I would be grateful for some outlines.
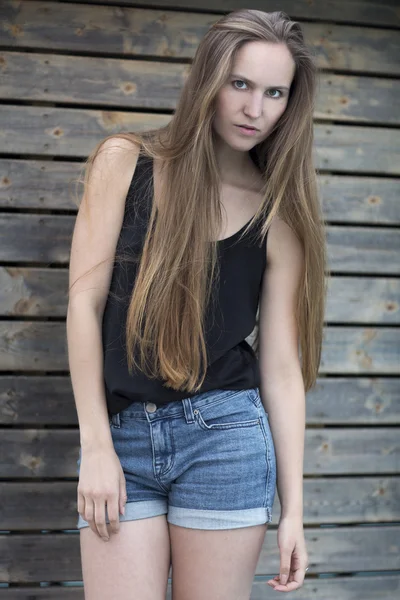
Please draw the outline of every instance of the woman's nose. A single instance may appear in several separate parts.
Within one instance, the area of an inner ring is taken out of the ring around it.
[[[262,99],[257,95],[253,95],[246,104],[244,111],[246,115],[253,119],[259,118],[262,114],[263,105],[262,104]]]

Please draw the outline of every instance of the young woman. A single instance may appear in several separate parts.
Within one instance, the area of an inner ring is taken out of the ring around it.
[[[199,45],[173,117],[167,125],[155,130],[109,136],[98,144],[87,160],[84,192],[73,235],[70,264],[70,294],[67,319],[68,356],[80,431],[77,502],[85,599],[164,600],[172,564],[172,600],[248,600],[272,510],[276,483],[281,507],[277,538],[280,555],[279,575],[266,582],[277,591],[288,592],[302,586],[308,561],[303,529],[303,498],[302,489],[306,393],[315,383],[320,360],[324,316],[326,259],[325,236],[313,161],[313,116],[317,70],[299,25],[283,13],[240,10],[226,15],[212,26]]]

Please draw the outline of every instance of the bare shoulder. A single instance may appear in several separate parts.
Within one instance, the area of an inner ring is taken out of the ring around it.
[[[88,210],[98,211],[108,217],[109,211],[116,211],[122,219],[126,195],[135,171],[140,149],[138,144],[125,138],[109,137],[104,140],[97,148],[96,154],[92,162],[86,190],[84,196],[85,205]],[[92,217],[96,213],[92,212]]]
[[[118,171],[122,171],[126,165],[134,164],[135,166],[139,155],[140,148],[138,144],[125,138],[112,137],[108,137],[99,146],[97,154],[93,163],[93,168],[96,172],[100,169],[104,175],[115,176],[115,166],[119,166]]]
[[[286,264],[289,269],[301,269],[304,261],[304,250],[302,242],[292,228],[279,216],[275,215],[268,230],[267,253],[267,266],[280,265],[284,268]]]
[[[114,135],[108,137],[104,139],[100,146],[100,149],[113,153],[122,153],[129,152],[133,151],[138,153],[140,148],[138,144],[133,140],[132,140]]]

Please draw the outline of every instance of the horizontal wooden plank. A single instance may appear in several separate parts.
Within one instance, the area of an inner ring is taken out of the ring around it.
[[[316,524],[347,524],[363,522],[371,523],[400,521],[400,508],[397,500],[400,494],[400,477],[354,477],[316,478],[304,478],[303,521],[305,525]],[[30,531],[75,529],[78,517],[77,508],[77,481],[59,481],[55,482],[32,482],[26,483],[0,482],[0,492],[2,500],[0,511],[0,520],[3,530],[19,530]],[[276,494],[273,509],[273,525],[278,523],[281,510],[278,493]]]
[[[392,274],[400,274],[400,264],[398,258],[398,251],[400,247],[400,228],[386,228],[382,230],[369,227],[360,227],[331,225],[326,228],[328,255],[328,268],[333,272],[345,273]]]
[[[76,216],[42,214],[0,213],[0,228],[3,232],[0,250],[0,260],[10,264],[22,262],[29,263],[46,263],[46,265],[68,265],[73,231]],[[328,268],[333,275],[336,273],[394,275],[400,274],[400,263],[398,259],[398,250],[400,246],[400,228],[387,228],[381,230],[370,227],[360,227],[331,225],[326,227],[328,256]]]
[[[85,158],[99,141],[105,136],[124,131],[135,131],[139,132],[167,125],[171,116],[155,113],[145,113],[33,106],[0,105],[0,140],[9,155],[44,155],[51,156]],[[316,124],[314,128],[315,134],[315,164],[318,169],[336,171],[400,175],[400,130],[396,129],[377,127],[372,128],[357,126]]]
[[[400,424],[400,380],[396,378],[319,377],[313,389],[308,392],[306,406],[306,424],[331,425],[391,425]],[[0,424],[13,425],[57,425],[61,426],[78,425],[70,376],[58,375],[33,376],[2,375],[0,379]]]
[[[328,279],[328,288],[325,321],[329,323],[350,324],[354,323],[395,325],[400,323],[400,278],[333,276]],[[0,267],[0,316],[66,317],[68,302],[68,270],[55,268]]]
[[[0,227],[4,232],[0,249],[0,261],[14,262],[39,262],[51,264],[68,265],[73,231],[76,217],[67,215],[29,214],[11,214],[0,214]],[[30,256],[30,260],[26,261],[24,257]]]
[[[327,3],[318,3],[314,6],[307,0],[269,0],[267,8],[264,0],[252,0],[251,7],[255,9],[272,11],[283,10],[294,19],[333,20],[337,22],[349,22],[370,24],[375,26],[384,25],[395,27],[400,25],[400,11],[395,0],[383,0],[381,5],[378,0],[369,0],[365,2],[342,0],[331,0]],[[181,8],[192,10],[208,10],[226,12],[243,8],[243,0],[146,0],[146,7]],[[133,6],[138,3],[133,0],[107,0],[108,4],[128,5]],[[90,3],[96,3],[98,0],[85,0]],[[65,0],[72,3],[77,0]]]
[[[357,573],[357,576],[344,577],[338,576],[318,578],[307,577],[302,587],[296,591],[296,600],[309,600],[312,596],[319,600],[331,600],[335,598],[342,600],[377,600],[392,600],[400,593],[400,577],[392,574],[376,576],[361,576]],[[83,588],[75,585],[68,587],[62,586],[36,587],[17,587],[0,589],[0,600],[84,600]],[[251,600],[265,600],[266,586],[264,581],[258,579],[253,582],[251,594]],[[169,581],[167,589],[166,600],[171,600],[171,584]]]
[[[122,7],[117,12],[112,6],[59,3],[46,3],[45,10],[40,1],[15,3],[10,0],[3,0],[4,23],[1,30],[2,44],[12,48],[63,50],[69,53],[84,52],[103,53],[106,47],[108,55],[170,57],[182,59],[192,59],[201,40],[220,15],[151,9]],[[390,29],[341,25],[330,23],[304,22],[302,26],[307,43],[313,46],[319,68],[386,74],[399,74],[400,66],[397,59],[400,48],[400,39],[396,31]]]
[[[38,155],[85,158],[102,138],[117,132],[130,131],[142,132],[149,129],[165,126],[170,121],[170,116],[154,113],[143,113],[71,109],[65,109],[36,106],[22,106],[0,105],[0,143],[3,148],[7,148],[7,154]]]
[[[179,96],[189,71],[189,65],[183,64],[97,57],[54,55],[37,53],[1,52],[2,74],[0,89],[0,99],[9,100],[44,101],[68,103],[75,105],[90,104],[136,109],[175,110]],[[395,124],[400,122],[400,114],[392,109],[400,93],[400,80],[369,77],[347,76],[321,73],[319,82],[315,114],[316,118],[368,123]]]
[[[15,425],[30,425],[34,424],[49,425],[78,425],[78,420],[74,402],[73,391],[70,377],[65,375],[23,376],[2,375],[0,379],[0,424]]]
[[[331,0],[327,3],[312,4],[307,0],[269,0],[267,7],[268,11],[284,10],[293,19],[333,20],[337,22],[353,22],[358,24],[385,25],[395,27],[400,25],[400,11],[395,0],[385,0],[381,3],[377,0],[369,0],[365,2],[342,0]],[[243,0],[146,0],[146,7],[162,7],[166,9],[174,9],[181,8],[192,11],[206,10],[223,13],[243,8]],[[107,0],[107,4],[115,4],[119,6],[134,6],[139,3],[134,0]],[[265,0],[252,0],[251,6],[253,9],[266,10]],[[85,0],[85,2],[97,4],[98,0]],[[76,0],[63,0],[67,2],[76,2]],[[43,0],[49,2],[54,0]]]
[[[327,170],[349,172],[371,173],[376,174],[380,173],[397,175],[399,173],[400,153],[399,134],[398,130],[387,128],[371,128],[356,126],[345,126],[315,125],[314,130],[315,137],[314,154],[317,168]]]
[[[399,183],[396,179],[379,177],[363,177],[347,175],[333,175],[325,174],[318,177],[322,206],[325,220],[345,223],[384,224],[400,225],[400,201],[398,191]]]
[[[283,10],[293,19],[332,20],[339,22],[352,22],[356,24],[385,25],[395,27],[400,25],[400,12],[395,0],[383,0],[382,5],[376,0],[368,0],[368,2],[348,2],[348,0],[332,0],[327,4],[318,2],[315,6],[306,0],[269,0],[267,9],[270,11]],[[223,13],[243,8],[243,0],[146,0],[146,7],[152,7],[170,9],[184,9],[192,11],[208,11]],[[107,4],[122,6],[133,6],[143,4],[132,0],[107,0]],[[265,0],[252,0],[251,6],[253,9],[266,10]],[[88,3],[96,4],[99,0],[84,0]],[[76,2],[76,0],[63,0],[67,2]],[[43,0],[48,3],[54,0]]]
[[[320,369],[320,374],[400,375],[400,328],[370,327],[331,326],[325,328]],[[65,323],[54,322],[4,321],[0,323],[0,364],[2,370],[23,371],[49,371],[68,370]]]
[[[366,475],[389,474],[398,474],[400,470],[400,443],[398,429],[381,427],[367,428],[306,428],[304,471],[305,475],[339,475],[362,474]],[[60,478],[77,476],[77,462],[79,454],[79,429],[24,429],[8,428],[3,430],[0,440],[2,460],[0,467],[0,476],[5,478],[36,477]]]
[[[347,277],[333,276],[328,279],[328,288],[325,321],[332,324],[337,323],[350,324],[355,322],[369,324],[376,323],[389,325],[390,324],[400,324],[400,278]]]
[[[82,173],[83,163],[62,161],[5,159],[0,160],[0,208],[60,210],[72,210],[77,211],[80,203],[82,188],[77,181]],[[388,196],[393,195],[388,191]]]
[[[0,207],[23,209],[77,210],[80,202],[82,187],[77,183],[82,167],[82,163],[42,160],[0,159]],[[317,175],[325,220],[351,224],[351,223],[396,225],[400,224],[400,203],[398,191],[398,181],[392,178],[342,175]]]
[[[68,290],[69,285],[68,276],[68,269],[51,268],[0,267],[0,316],[31,316],[54,317],[66,317],[68,304]]]
[[[399,96],[400,81],[392,79],[337,75],[320,73],[314,118],[321,119],[334,119],[356,123],[363,122],[394,124],[398,122],[400,118],[393,109]]]
[[[334,326],[325,328],[320,369],[320,373],[354,374],[371,373],[400,374],[400,329],[376,328],[372,327],[366,328]]]
[[[120,106],[131,110],[138,108],[165,110],[175,110],[180,93],[188,75],[190,66],[184,63],[169,63],[158,61],[107,58],[102,56],[96,57],[3,51],[0,55],[2,62],[2,76],[0,88],[0,98],[10,100],[17,98],[32,101],[42,100],[75,104],[88,104]],[[90,78],[86,77],[90,71]]]
[[[335,378],[319,377],[313,389],[307,393],[306,414],[307,423],[336,425],[345,424],[349,425],[356,424],[400,424],[400,380],[396,378],[353,378],[339,377]]]
[[[387,571],[399,568],[399,526],[368,526],[350,527],[344,526],[336,528],[305,528],[305,535],[310,567],[309,574],[325,572],[334,573],[358,571]],[[61,581],[78,581],[82,579],[79,548],[79,534],[58,534],[40,535],[0,535],[0,552],[4,559],[0,567],[0,579],[6,582]],[[280,558],[278,548],[271,540],[277,536],[272,532],[267,532],[255,575],[278,574]]]

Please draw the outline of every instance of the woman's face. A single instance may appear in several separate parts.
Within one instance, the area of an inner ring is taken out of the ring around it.
[[[286,45],[259,41],[245,43],[237,53],[231,73],[226,82],[219,92],[216,99],[216,113],[213,123],[213,127],[217,134],[232,148],[237,150],[248,151],[267,137],[285,110],[288,102],[289,92],[295,71],[295,63]],[[250,135],[238,125],[250,125],[258,130]]]

